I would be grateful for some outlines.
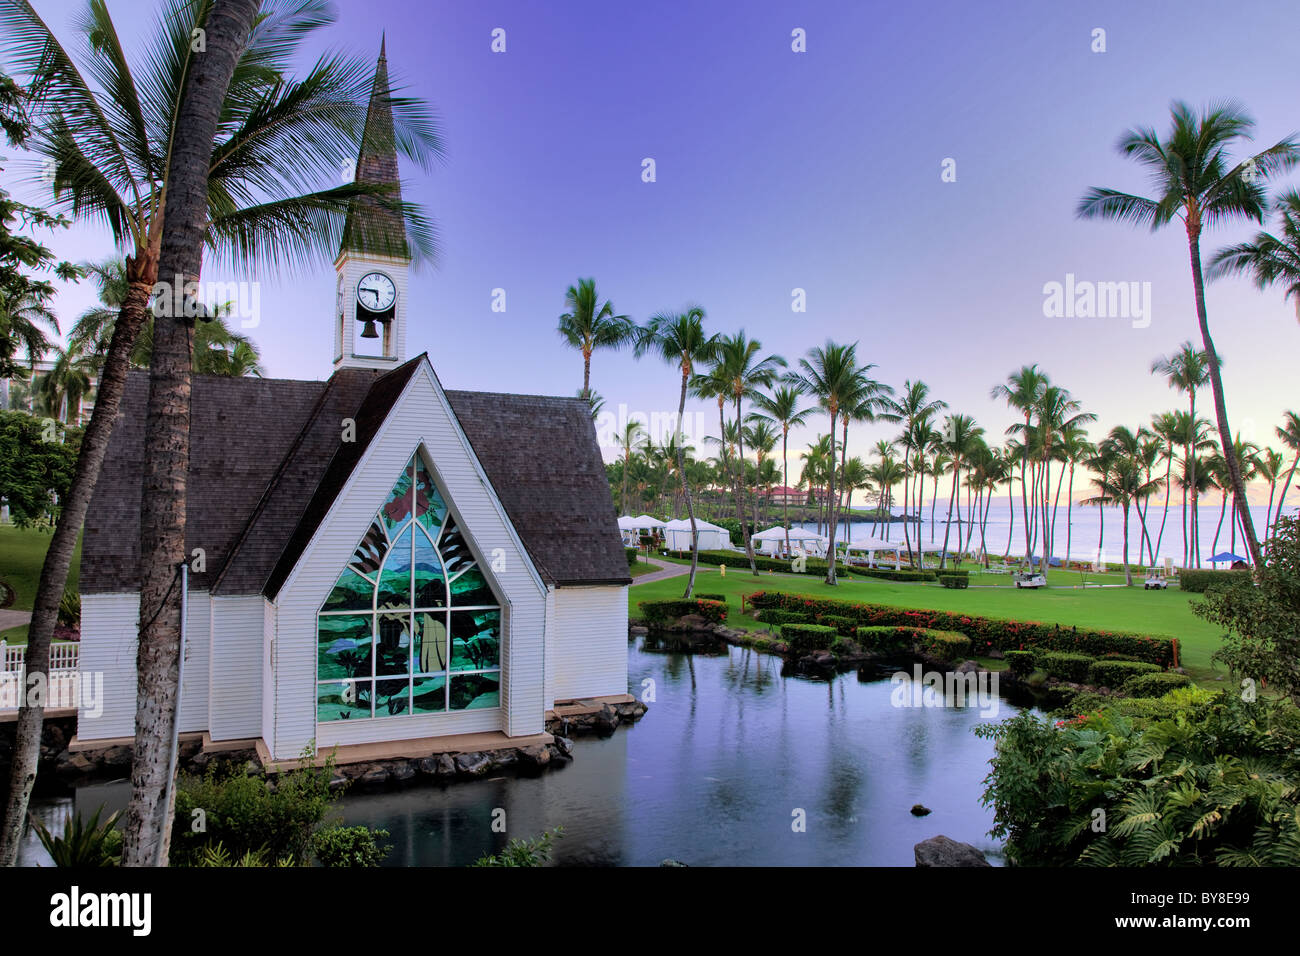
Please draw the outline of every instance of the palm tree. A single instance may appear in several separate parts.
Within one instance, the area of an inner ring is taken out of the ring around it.
[[[1211,279],[1228,274],[1248,273],[1260,289],[1275,285],[1283,287],[1285,298],[1295,299],[1297,319],[1300,320],[1300,191],[1292,190],[1279,197],[1275,205],[1282,227],[1280,237],[1261,231],[1252,240],[1225,248],[1213,257],[1209,271]]]
[[[1056,446],[1065,431],[1076,431],[1086,424],[1097,420],[1094,414],[1080,412],[1080,402],[1072,398],[1068,390],[1056,385],[1046,384],[1042,389],[1033,408],[1033,413],[1037,419],[1035,435],[1041,449],[1041,461],[1043,550],[1041,568],[1046,573],[1054,543],[1053,534],[1054,528],[1049,515],[1049,507],[1051,499],[1051,464]]]
[[[1248,140],[1255,123],[1238,103],[1228,102],[1207,107],[1199,115],[1185,103],[1175,101],[1171,107],[1171,129],[1164,141],[1150,128],[1135,128],[1124,135],[1117,146],[1122,154],[1136,160],[1151,174],[1158,198],[1142,197],[1107,188],[1092,188],[1080,203],[1077,211],[1080,218],[1102,218],[1148,226],[1154,231],[1178,218],[1184,223],[1190,259],[1198,322],[1208,364],[1220,441],[1227,448],[1232,441],[1218,359],[1209,328],[1201,263],[1200,242],[1203,227],[1242,218],[1262,223],[1266,201],[1263,179],[1290,170],[1300,159],[1300,148],[1294,138],[1287,138],[1229,168],[1226,151],[1239,140]],[[1229,456],[1228,462],[1241,523],[1251,557],[1258,568],[1263,560],[1249,511],[1239,463]]]
[[[681,381],[677,425],[674,437],[677,465],[681,480],[681,488],[690,522],[692,542],[692,561],[684,598],[691,598],[698,564],[698,534],[693,501],[687,479],[681,438],[685,404],[690,381],[695,366],[713,360],[718,348],[718,337],[706,335],[703,326],[706,312],[699,306],[688,306],[683,312],[662,312],[652,317],[646,326],[638,329],[633,352],[639,358],[651,352],[670,365],[675,365],[680,369]]]
[[[819,496],[819,491],[824,492],[826,485],[828,473],[831,467],[831,436],[819,434],[814,442],[809,443],[800,457],[803,461],[799,486],[808,485],[811,499],[817,507],[816,529],[819,534],[822,529],[822,510],[826,502],[824,494]]]
[[[1178,421],[1175,413],[1165,412],[1153,416],[1150,432],[1162,443],[1161,456],[1166,464],[1166,474],[1164,480],[1164,504],[1160,527],[1155,546],[1156,553],[1160,552],[1164,533],[1172,488],[1171,480],[1174,457],[1173,449],[1178,437]]]
[[[951,459],[952,486],[948,511],[948,517],[940,560],[940,568],[946,567],[947,549],[952,522],[953,504],[957,504],[960,522],[960,503],[957,496],[962,468],[967,458],[975,452],[979,438],[985,429],[976,425],[972,417],[955,413],[947,417],[943,431],[945,449]],[[957,543],[961,541],[960,529]]]
[[[35,379],[34,386],[47,414],[70,424],[76,424],[79,420],[82,400],[91,390],[94,369],[87,357],[71,348],[65,349],[54,345],[54,351],[57,357],[50,371]]]
[[[1050,383],[1049,377],[1034,364],[1025,366],[1007,376],[1006,382],[991,388],[990,397],[994,399],[1003,398],[1010,408],[1022,414],[1024,419],[1021,430],[1027,432],[1031,425],[1032,416],[1044,390]],[[1022,504],[1022,513],[1025,529],[1026,552],[1025,557],[1027,563],[1031,558],[1033,545],[1028,507],[1028,493],[1026,475],[1029,458],[1023,453],[1020,457],[1020,480]],[[1010,427],[1006,434],[1013,434],[1016,429]],[[1021,452],[1027,450],[1021,445]]]
[[[1281,453],[1271,448],[1264,448],[1255,456],[1256,468],[1256,477],[1268,482],[1270,492],[1268,505],[1266,511],[1266,522],[1264,530],[1264,537],[1266,541],[1271,537],[1269,517],[1273,510],[1273,504],[1278,481],[1285,463],[1285,458]]]
[[[855,379],[853,394],[845,399],[840,412],[842,427],[842,436],[840,456],[840,467],[842,472],[847,460],[848,427],[851,421],[870,423],[881,421],[898,422],[899,418],[892,410],[892,388],[871,378],[869,372],[876,366],[869,364],[861,366]],[[839,509],[838,499],[835,506]]]
[[[754,404],[760,411],[781,427],[782,453],[782,482],[787,491],[783,496],[783,525],[786,530],[786,554],[791,553],[789,534],[788,499],[789,480],[788,469],[788,436],[791,428],[804,426],[811,409],[800,409],[802,390],[795,384],[783,383],[775,386],[769,395],[760,393],[754,397]]]
[[[42,326],[59,333],[57,318],[49,307],[45,298],[27,291],[17,295],[10,295],[0,289],[0,371],[17,365],[8,360],[14,354],[16,346],[22,346],[30,368],[51,349],[52,345]]]
[[[924,457],[926,450],[939,447],[941,439],[931,426],[934,416],[947,407],[947,402],[929,399],[930,387],[921,380],[914,381],[904,381],[902,393],[887,406],[889,412],[904,426],[901,440],[903,457],[902,468],[903,475],[905,510],[903,527],[909,562],[913,562],[908,515],[911,509],[908,491],[909,477],[914,456]],[[918,493],[917,514],[921,511],[920,497]],[[919,547],[920,527],[919,522],[917,529]],[[921,474],[922,483],[925,474]]]
[[[755,478],[755,493],[752,499],[752,509],[756,531],[759,521],[758,508],[759,492],[759,479],[763,473],[765,462],[776,446],[777,433],[771,420],[760,414],[751,413],[747,418],[749,424],[742,429],[742,439],[756,455]]]
[[[842,472],[842,481],[847,497],[846,506],[845,535],[846,549],[850,539],[850,529],[852,493],[856,490],[870,489],[870,477],[869,470],[861,458],[855,456],[845,462]]]
[[[1170,387],[1178,391],[1187,393],[1189,422],[1196,422],[1195,398],[1197,390],[1209,382],[1209,361],[1207,353],[1196,348],[1192,342],[1186,341],[1171,355],[1158,358],[1152,362],[1151,371],[1165,377]],[[1199,514],[1197,506],[1195,471],[1195,455],[1191,451],[1192,436],[1184,440],[1184,456],[1193,468],[1188,477],[1188,487],[1191,491],[1191,524],[1185,532],[1185,545],[1184,566],[1190,555],[1196,567],[1200,567],[1199,542]],[[1187,506],[1184,502],[1184,523],[1186,526]]]
[[[819,403],[829,415],[829,466],[827,475],[828,538],[828,562],[826,583],[834,587],[837,583],[835,572],[835,466],[836,457],[835,430],[841,409],[858,394],[860,369],[856,359],[856,344],[842,345],[829,340],[822,346],[813,348],[797,363],[800,371],[790,373],[790,381],[817,398]]]
[[[1070,557],[1072,541],[1072,515],[1073,489],[1076,466],[1083,464],[1095,453],[1096,447],[1087,437],[1082,428],[1072,428],[1063,432],[1061,447],[1064,459],[1068,465],[1069,477],[1066,496],[1067,500],[1067,544],[1065,552],[1067,563]]]
[[[590,365],[592,353],[598,349],[618,349],[633,342],[636,334],[636,326],[628,316],[616,314],[610,299],[600,303],[593,278],[579,280],[576,286],[570,286],[565,293],[566,312],[559,317],[558,332],[568,345],[580,351],[584,362],[583,394],[590,394]]]
[[[778,370],[787,367],[785,359],[775,354],[759,358],[762,347],[761,341],[749,339],[743,330],[732,336],[719,337],[715,360],[721,368],[720,374],[726,381],[734,408],[735,421],[739,424],[743,421],[742,404],[745,399],[757,396],[762,388],[771,387],[779,374]],[[745,477],[744,436],[742,428],[737,434],[737,516],[752,574],[758,576],[750,534],[746,533],[746,522],[744,504]]]
[[[101,370],[95,406],[82,440],[76,471],[45,559],[28,634],[27,674],[47,673],[49,642],[73,552],[120,407],[130,356],[157,277],[173,149],[191,141],[193,133],[180,125],[181,93],[198,60],[191,49],[193,31],[205,28],[210,4],[173,3],[164,9],[153,35],[157,40],[137,70],[129,67],[116,29],[104,5],[92,2],[77,27],[86,37],[87,70],[80,68],[26,0],[0,0],[0,49],[28,79],[29,108],[36,121],[32,150],[52,162],[54,201],[75,219],[106,224],[126,256],[127,288]],[[336,54],[319,59],[300,82],[283,77],[309,33],[331,22],[329,8],[317,0],[265,0],[224,93],[219,134],[207,145],[207,206],[196,218],[216,259],[227,264],[293,270],[336,254],[349,204],[363,199],[405,221],[410,244],[418,260],[431,258],[436,248],[432,228],[417,207],[402,202],[391,187],[356,181],[312,191],[313,181],[335,182],[341,161],[354,156],[370,93],[372,73],[364,64]],[[0,838],[0,865],[13,863],[34,775],[43,708],[20,708],[9,801]],[[394,100],[394,145],[424,168],[442,149],[427,108],[415,100]]]
[[[1284,413],[1282,425],[1275,428],[1276,433],[1286,447],[1294,453],[1277,507],[1273,520],[1275,524],[1280,519],[1284,502],[1297,466],[1300,462],[1300,414],[1290,410]]]
[[[620,507],[624,514],[632,514],[627,505],[627,487],[633,453],[641,437],[645,434],[645,430],[639,421],[632,420],[625,423],[622,432],[615,437],[616,444],[622,449],[623,457],[622,491],[620,497]]]
[[[1142,501],[1157,489],[1158,483],[1142,482],[1142,465],[1135,455],[1130,453],[1137,445],[1136,434],[1123,426],[1117,426],[1104,441],[1114,457],[1107,472],[1096,479],[1100,493],[1099,498],[1123,509],[1123,561],[1127,586],[1132,586],[1132,572],[1129,560],[1129,521],[1130,507],[1136,502]]]

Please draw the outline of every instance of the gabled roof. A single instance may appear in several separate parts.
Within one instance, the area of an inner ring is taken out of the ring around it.
[[[341,368],[326,382],[194,376],[186,549],[204,548],[206,569],[190,575],[191,588],[223,594],[263,593],[274,597],[413,375],[426,358],[422,355],[388,372]],[[505,510],[545,582],[552,585],[625,584],[630,581],[608,485],[587,406],[579,399],[452,391],[447,397]],[[138,588],[139,517],[147,374],[136,370],[129,375],[120,415],[85,524],[80,579],[82,593],[132,592]],[[340,442],[343,418],[356,420],[356,442]]]

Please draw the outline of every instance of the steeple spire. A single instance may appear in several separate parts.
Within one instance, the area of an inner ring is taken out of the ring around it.
[[[393,121],[386,54],[386,36],[383,36],[355,170],[355,181],[388,186],[385,196],[386,203],[400,202],[401,197],[400,180]],[[348,252],[410,258],[403,217],[373,197],[357,197],[350,206],[344,228],[340,254]]]

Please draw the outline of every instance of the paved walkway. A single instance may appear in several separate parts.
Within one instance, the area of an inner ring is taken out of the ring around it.
[[[32,612],[28,610],[5,609],[0,611],[0,632],[16,627],[29,624]]]
[[[651,557],[642,556],[642,560],[655,566],[660,570],[633,578],[633,585],[639,585],[669,578],[681,576],[689,573],[691,566],[664,561]]]

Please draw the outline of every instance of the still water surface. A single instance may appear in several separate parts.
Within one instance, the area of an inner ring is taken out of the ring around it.
[[[424,786],[388,793],[350,795],[339,801],[345,822],[386,829],[392,846],[388,866],[458,866],[500,849],[510,837],[530,837],[555,826],[564,827],[553,858],[557,865],[656,865],[669,857],[694,865],[852,865],[913,866],[913,844],[940,833],[981,848],[995,865],[1003,863],[999,844],[987,835],[993,814],[978,802],[993,746],[971,732],[980,723],[1008,718],[1019,709],[1000,699],[996,716],[976,708],[895,707],[889,669],[839,675],[828,681],[781,675],[782,659],[733,646],[692,654],[649,650],[640,637],[629,648],[629,683],[636,694],[652,679],[656,698],[643,720],[604,739],[578,738],[573,763],[535,778],[505,776],[446,787]],[[74,807],[86,817],[103,803],[113,810],[126,804],[125,782],[81,788]],[[33,811],[48,824],[59,828],[75,804],[68,798],[41,802]],[[48,865],[48,858],[30,836],[21,862]],[[493,833],[493,809],[506,810],[507,833]],[[794,832],[795,810],[805,811],[806,831]],[[920,819],[909,812],[917,802],[934,811]]]

